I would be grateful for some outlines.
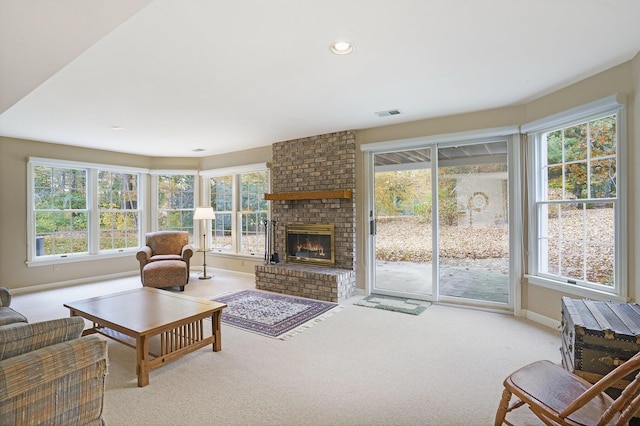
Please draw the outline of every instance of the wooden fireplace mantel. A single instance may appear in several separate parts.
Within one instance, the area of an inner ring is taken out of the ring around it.
[[[334,198],[341,199],[347,199],[352,198],[352,190],[323,190],[321,191],[303,191],[297,192],[275,193],[264,193],[265,200],[301,200],[324,199]]]

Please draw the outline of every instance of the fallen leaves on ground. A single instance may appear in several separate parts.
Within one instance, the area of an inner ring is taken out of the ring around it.
[[[432,262],[432,226],[415,216],[378,217],[376,240],[376,258],[383,261]],[[454,262],[458,259],[467,261],[486,259],[507,260],[509,256],[509,242],[508,225],[473,226],[442,226],[439,238],[441,260]],[[551,240],[548,249],[548,263],[550,272],[557,274],[560,267],[563,275],[582,279],[583,264],[586,258],[587,272],[587,280],[594,282],[610,282],[613,274],[613,246],[603,245],[588,245],[585,258],[581,242],[564,241],[560,247],[556,240]],[[562,218],[550,217],[548,225],[550,237],[557,238],[561,231],[563,239],[579,239],[586,232],[587,238],[613,243],[613,216],[612,209],[588,209],[585,215],[582,210],[563,211]],[[559,259],[564,263],[559,267]],[[588,224],[584,230],[583,223]]]

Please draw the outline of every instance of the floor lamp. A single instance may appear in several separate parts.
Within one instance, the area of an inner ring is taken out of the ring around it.
[[[212,207],[206,206],[201,207],[197,207],[195,211],[193,219],[196,220],[203,220],[203,239],[201,242],[201,248],[197,250],[203,252],[203,273],[198,279],[209,279],[213,277],[207,275],[206,266],[206,253],[210,250],[207,244],[207,238],[206,238],[208,230],[206,220],[215,220],[215,214]]]

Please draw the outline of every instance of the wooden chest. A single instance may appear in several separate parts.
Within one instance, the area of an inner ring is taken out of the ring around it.
[[[563,367],[593,383],[605,375],[617,366],[627,360],[640,350],[640,306],[636,304],[622,304],[610,302],[598,302],[585,299],[574,299],[562,297],[562,345],[561,350]],[[616,387],[621,389],[629,382],[623,382]],[[632,373],[628,379],[634,378]]]

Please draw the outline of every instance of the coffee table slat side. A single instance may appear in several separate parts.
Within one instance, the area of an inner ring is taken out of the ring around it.
[[[93,322],[93,328],[85,330],[85,334],[97,332],[136,349],[136,369],[139,387],[149,385],[149,371],[212,343],[213,352],[221,350],[220,316],[225,304],[148,287],[136,289],[63,304],[69,309],[72,316],[80,316]],[[204,318],[212,318],[211,336],[205,336],[203,322]],[[150,353],[149,348],[152,339],[162,341],[156,355]],[[124,339],[115,333],[129,337]]]

